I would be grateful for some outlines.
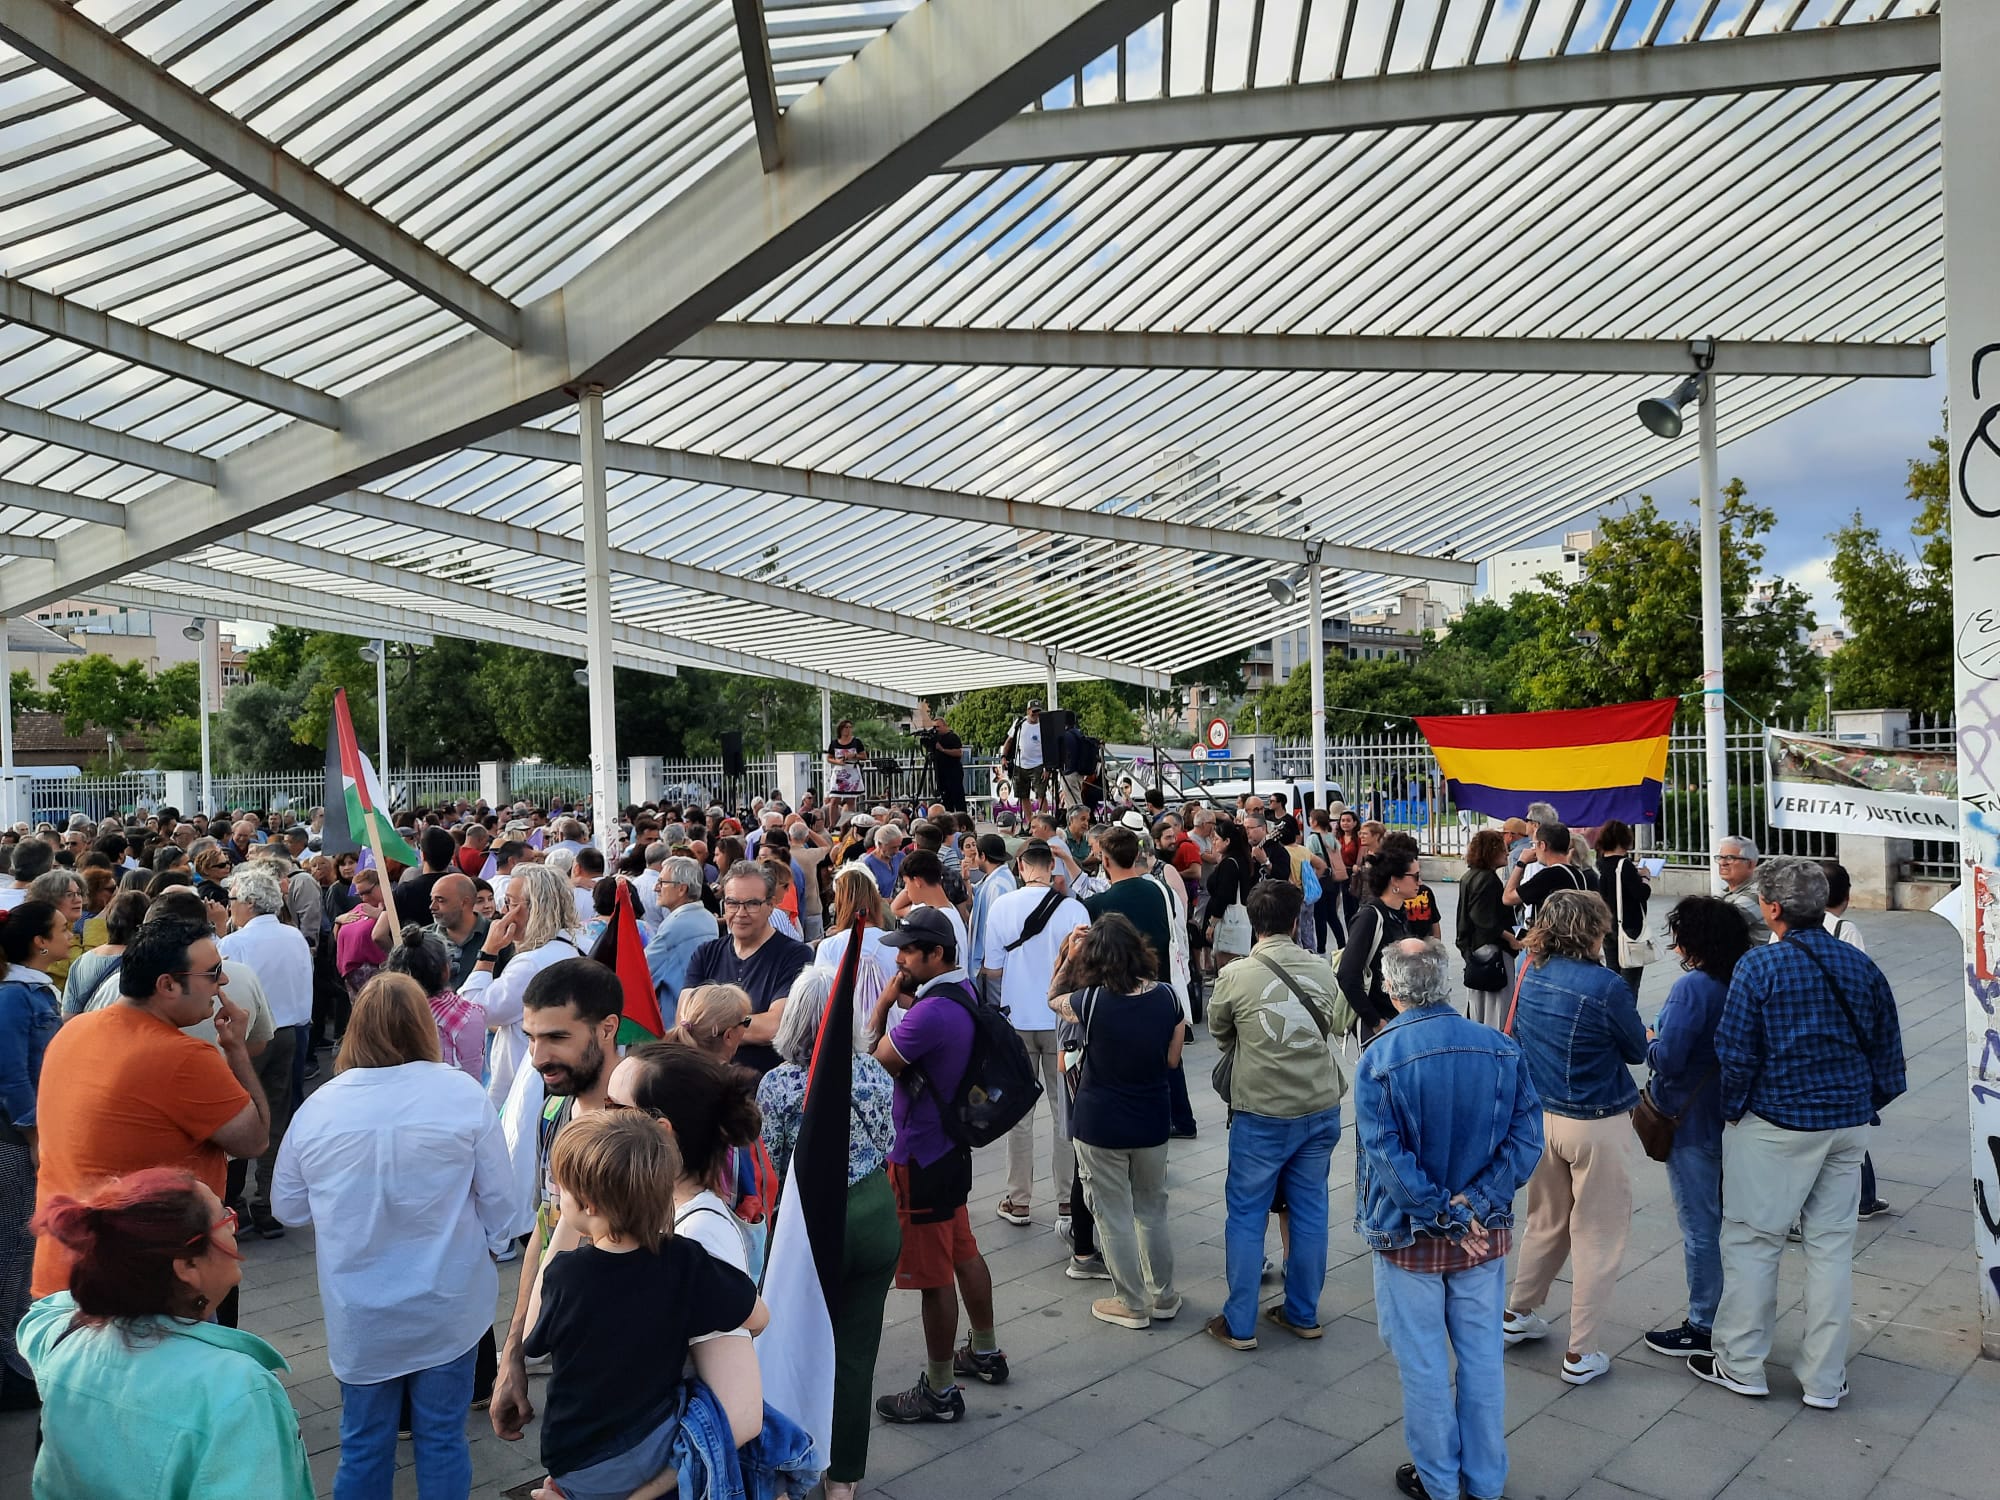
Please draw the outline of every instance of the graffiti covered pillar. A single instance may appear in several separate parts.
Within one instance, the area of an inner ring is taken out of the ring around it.
[[[1992,84],[2000,62],[2000,5],[1953,3],[1942,8],[1949,437],[1952,449],[1956,688],[1959,758],[1963,920],[1966,942],[1968,1075],[1983,1351],[2000,1359],[2000,273],[2000,155],[2000,92]]]

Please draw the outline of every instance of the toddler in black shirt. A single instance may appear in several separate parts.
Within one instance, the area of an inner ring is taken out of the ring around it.
[[[555,1138],[549,1170],[563,1194],[565,1216],[592,1242],[543,1263],[539,1314],[523,1346],[526,1354],[550,1356],[553,1371],[544,1407],[541,1455],[551,1477],[569,1500],[649,1500],[672,1489],[670,1454],[678,1425],[679,1379],[691,1337],[743,1328],[759,1333],[768,1321],[768,1310],[748,1277],[671,1232],[678,1153],[657,1122],[639,1111],[600,1111],[573,1119]]]

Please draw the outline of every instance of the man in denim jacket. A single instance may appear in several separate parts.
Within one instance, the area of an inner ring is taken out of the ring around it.
[[[1414,1461],[1397,1469],[1396,1487],[1414,1500],[1499,1497],[1506,1481],[1502,1316],[1514,1197],[1531,1175],[1543,1150],[1541,1105],[1519,1049],[1509,1037],[1457,1014],[1448,951],[1436,940],[1407,939],[1383,953],[1383,983],[1396,1012],[1362,1054],[1354,1079],[1357,1152],[1356,1230],[1373,1249],[1377,1321],[1384,1341],[1397,1359],[1404,1395],[1405,1433]],[[1451,1360],[1457,1359],[1457,1389],[1454,1397]]]

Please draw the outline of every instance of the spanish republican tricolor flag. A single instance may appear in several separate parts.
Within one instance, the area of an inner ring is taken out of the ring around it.
[[[771,1321],[756,1343],[766,1403],[794,1420],[815,1442],[814,1466],[823,1469],[829,1461],[833,1419],[834,1325],[840,1314],[842,1264],[845,1246],[854,1049],[854,1000],[858,979],[861,917],[857,916],[820,1024],[807,1077],[800,1126],[779,1199],[762,1288]]]
[[[1516,714],[1419,717],[1416,722],[1435,753],[1453,804],[1495,818],[1524,817],[1531,802],[1550,802],[1566,825],[1591,829],[1616,818],[1629,823],[1658,822],[1675,698],[1594,708]]]

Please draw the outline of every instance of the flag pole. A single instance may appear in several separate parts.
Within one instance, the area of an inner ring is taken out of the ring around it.
[[[389,882],[388,860],[386,856],[379,823],[375,817],[365,819],[368,830],[368,841],[383,883],[385,911],[388,915],[392,937],[392,948],[402,943],[402,930],[399,916],[395,904],[393,886]]]

